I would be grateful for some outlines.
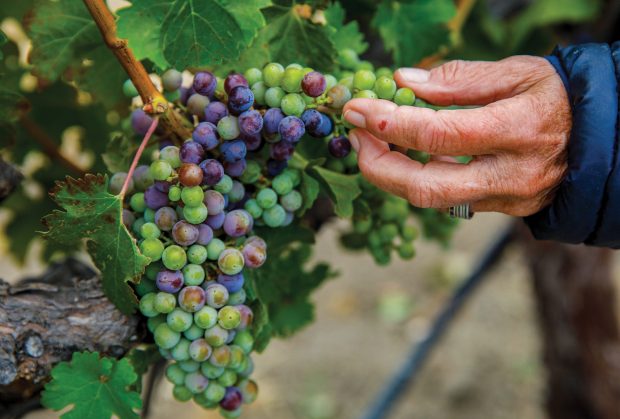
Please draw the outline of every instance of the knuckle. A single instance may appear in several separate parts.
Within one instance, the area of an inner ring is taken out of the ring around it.
[[[465,60],[454,60],[446,63],[432,70],[431,71],[431,79],[434,76],[439,78],[443,83],[450,84],[458,80],[459,75],[465,65]]]
[[[407,194],[407,198],[410,203],[415,206],[419,208],[435,208],[435,201],[433,193],[433,188],[432,184],[428,181],[417,182],[411,181],[408,188]]]

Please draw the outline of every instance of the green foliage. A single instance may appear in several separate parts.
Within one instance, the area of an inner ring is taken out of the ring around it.
[[[366,51],[368,45],[364,40],[364,35],[360,32],[358,22],[352,21],[345,24],[345,19],[346,11],[339,2],[334,2],[325,10],[325,14],[328,24],[332,27],[333,32],[330,36],[337,51],[344,49],[351,49],[360,54]]]
[[[162,359],[161,355],[157,347],[154,344],[142,345],[142,347],[137,347],[132,349],[123,357],[130,362],[135,372],[139,377],[131,387],[134,390],[138,393],[140,393],[142,389],[142,377],[147,372],[149,367]]]
[[[44,234],[45,238],[64,244],[73,245],[83,239],[87,240],[87,249],[97,267],[101,270],[104,293],[123,313],[130,314],[134,311],[137,300],[127,281],[138,282],[149,262],[148,258],[140,254],[136,242],[122,222],[122,197],[108,193],[108,176],[87,175],[82,179],[75,179],[68,177],[65,182],[59,182],[57,188],[50,193],[54,200],[65,211],[55,211],[42,220],[49,229]]]
[[[125,359],[117,360],[106,357],[100,358],[98,352],[74,352],[71,362],[62,362],[54,367],[51,373],[52,381],[47,384],[42,394],[41,403],[46,407],[56,411],[61,410],[70,405],[74,406],[60,417],[64,419],[109,419],[113,414],[122,419],[139,418],[136,410],[141,408],[142,404],[140,396],[137,392],[129,390],[130,386],[134,385],[138,377],[129,360]]]
[[[379,32],[383,40],[386,49],[392,52],[395,64],[399,66],[412,66],[423,58],[436,52],[441,46],[450,46],[450,32],[446,25],[455,15],[456,9],[453,0],[427,0],[405,1],[383,0],[378,9],[372,23]]]
[[[353,214],[353,202],[361,193],[357,180],[358,175],[346,175],[339,173],[317,166],[312,166],[307,169],[308,173],[318,180],[321,185],[323,190],[327,193],[334,203],[334,209],[337,216],[344,218],[350,218]]]

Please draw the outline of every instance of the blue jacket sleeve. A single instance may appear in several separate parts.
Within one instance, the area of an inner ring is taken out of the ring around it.
[[[572,109],[573,124],[568,147],[568,172],[550,206],[525,219],[536,238],[571,243],[579,243],[616,248],[620,248],[620,158],[618,149],[620,141],[620,115],[619,111],[620,91],[620,41],[611,46],[604,44],[588,44],[556,49],[548,59],[561,77],[567,90]]]

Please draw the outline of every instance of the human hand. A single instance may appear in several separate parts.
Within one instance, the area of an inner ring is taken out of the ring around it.
[[[496,62],[476,62],[452,61],[429,71],[418,69],[400,69],[395,74],[395,80],[400,87],[409,87],[421,98],[436,105],[482,106],[477,108],[437,111],[430,109],[396,105],[386,100],[354,99],[344,107],[344,118],[357,127],[350,132],[351,143],[358,152],[358,164],[363,175],[378,187],[405,198],[415,206],[427,208],[445,208],[470,202],[472,211],[495,211],[518,216],[529,216],[550,204],[567,168],[567,146],[572,124],[569,100],[561,79],[552,66],[543,57],[515,56]],[[390,144],[433,154],[430,162],[423,164],[389,148]],[[473,156],[469,164],[459,164],[451,156]]]

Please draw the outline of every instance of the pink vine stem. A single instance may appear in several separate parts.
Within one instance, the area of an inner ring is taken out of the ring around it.
[[[132,178],[133,174],[150,138],[156,129],[158,125],[159,120],[159,116],[155,116],[138,149],[135,155],[129,170],[126,178],[119,195],[121,199],[124,198],[129,182]]]

